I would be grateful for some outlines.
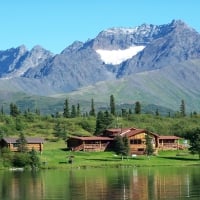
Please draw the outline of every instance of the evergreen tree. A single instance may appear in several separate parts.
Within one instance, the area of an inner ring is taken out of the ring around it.
[[[40,115],[40,110],[36,108],[35,111],[36,114],[39,115]]]
[[[57,118],[60,118],[61,116],[61,114],[57,111],[55,114],[56,119]]]
[[[90,116],[94,116],[95,118],[96,114],[95,114],[94,101],[92,97],[91,102],[91,109],[89,113]]]
[[[101,111],[100,110],[97,114],[96,124],[95,135],[99,135],[104,129],[105,128],[104,121],[104,113]]]
[[[10,115],[13,117],[17,117],[20,113],[20,112],[16,104],[11,103],[10,106]]]
[[[135,104],[135,114],[140,114],[141,112],[141,105],[139,101],[138,100]]]
[[[15,123],[16,125],[16,130],[18,131],[22,131],[24,127],[22,120],[20,117],[16,117]]]
[[[40,160],[38,156],[37,157],[37,153],[33,148],[30,152],[29,159],[30,157],[30,162],[29,160],[30,163],[30,167],[31,165],[32,170],[37,169],[40,165]]]
[[[180,111],[181,116],[184,117],[186,116],[185,105],[185,104],[184,100],[181,100]]]
[[[123,139],[120,135],[117,135],[114,140],[115,140],[115,142],[114,151],[119,155],[123,154],[122,155],[124,154],[124,148],[125,150],[124,146]]]
[[[147,155],[148,156],[152,155],[154,151],[153,149],[152,140],[152,139],[147,133],[145,137],[146,141],[146,147],[145,152]]]
[[[64,126],[62,126],[61,122],[58,120],[55,125],[54,128],[54,136],[65,140],[67,136],[66,129],[66,127]]]
[[[116,112],[115,114],[115,100],[113,95],[111,95],[110,98],[110,113],[115,116]]]
[[[123,137],[124,149],[124,155],[127,156],[129,155],[130,148],[129,145],[129,141],[127,136],[125,136]]]
[[[198,128],[192,131],[187,133],[186,136],[190,141],[190,145],[189,150],[192,154],[198,154],[199,156],[199,160],[200,158],[200,128]]]
[[[74,118],[76,117],[76,109],[75,105],[72,105],[71,112],[71,117]]]
[[[60,121],[57,121],[54,127],[54,135],[57,137],[62,137],[63,134],[61,125]]]
[[[105,129],[110,127],[110,126],[113,122],[114,119],[113,118],[112,114],[110,114],[107,110],[105,111],[103,117],[104,115],[103,120],[105,128]]]
[[[123,137],[119,135],[115,137],[115,145],[114,149],[117,154],[120,155],[121,155],[122,161],[123,159],[124,156],[128,156],[129,152],[129,142],[127,137],[125,137],[127,136]]]
[[[5,107],[1,106],[1,114],[4,115],[4,108]]]
[[[155,113],[157,117],[158,115],[159,117],[159,112],[157,108]]]
[[[68,99],[66,99],[64,105],[63,117],[67,118],[71,117],[70,116],[69,106]]]
[[[19,139],[17,140],[18,144],[19,144],[18,149],[20,152],[24,153],[28,151],[27,146],[27,142],[25,137],[23,133],[20,133]]]
[[[80,117],[80,113],[81,115],[80,110],[80,104],[78,102],[77,107],[77,117]]]
[[[122,108],[121,110],[122,114],[122,117],[126,117],[127,116],[127,112],[126,109]]]
[[[110,127],[114,120],[113,117],[114,116],[107,111],[104,112],[100,111],[99,111],[97,115],[96,123],[95,134],[95,135],[99,135],[101,133],[106,129]]]

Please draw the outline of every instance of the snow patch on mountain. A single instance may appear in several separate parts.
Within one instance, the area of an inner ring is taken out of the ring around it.
[[[104,61],[106,65],[107,64],[117,65],[119,64],[126,60],[131,58],[137,54],[145,48],[145,46],[133,46],[129,48],[121,50],[122,49],[114,50],[109,50],[97,49],[96,51],[100,56],[102,61]]]

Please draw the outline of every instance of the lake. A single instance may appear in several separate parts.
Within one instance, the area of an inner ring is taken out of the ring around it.
[[[0,199],[3,200],[157,200],[164,199],[168,200],[185,199],[200,200],[200,166],[193,167],[159,167],[143,168],[142,167],[136,168],[107,168],[58,170],[44,170],[37,172],[0,171]]]

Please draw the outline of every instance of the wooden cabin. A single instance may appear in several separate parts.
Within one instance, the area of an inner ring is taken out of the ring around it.
[[[183,145],[179,144],[179,140],[183,138],[181,138],[176,136],[159,136],[159,149],[166,150],[173,150],[180,149],[184,148]]]
[[[105,137],[89,136],[91,137],[80,137],[72,136],[66,140],[67,146],[67,147],[73,151],[91,151],[95,152],[100,151],[104,151],[108,149],[111,142],[112,140],[113,142],[113,138]]]
[[[107,129],[100,135],[102,136],[79,137],[73,136],[67,139],[66,144],[67,142],[67,147],[73,151],[104,151],[109,149],[110,151],[114,147],[115,137],[119,135],[123,137],[127,137],[129,142],[130,154],[133,155],[141,155],[145,154],[146,146],[146,136],[148,135],[151,140],[152,145],[155,153],[160,149],[161,150],[168,150],[183,149],[183,145],[179,145],[179,141],[181,138],[174,136],[160,136],[157,134],[148,131],[144,129],[130,128],[116,128],[112,129]]]
[[[114,138],[115,137],[118,135],[123,136],[121,137],[126,136],[128,139],[129,140],[130,154],[134,154],[139,155],[145,154],[146,144],[146,135],[148,134],[151,139],[153,148],[156,153],[158,146],[158,140],[159,136],[157,134],[149,132],[144,129],[130,128],[125,128],[123,129],[108,129],[104,131],[103,135],[106,136]]]
[[[2,138],[0,142],[0,146],[1,148],[6,147],[11,151],[13,152],[17,152],[19,151],[19,147],[20,143],[19,142],[19,138],[9,137],[5,137],[3,138]],[[32,137],[27,137],[26,140],[27,144],[26,145],[27,150],[29,151],[33,149],[37,151],[38,151],[42,152],[43,150],[44,139],[40,138],[33,137],[31,138]]]

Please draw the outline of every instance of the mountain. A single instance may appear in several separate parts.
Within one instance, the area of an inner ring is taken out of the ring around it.
[[[193,29],[189,28],[186,24],[181,21],[173,21],[169,25],[165,25],[161,27],[162,33],[158,32],[157,38],[153,40],[148,44],[146,44],[144,51],[140,52],[133,58],[127,61],[121,65],[117,76],[123,77],[122,76],[138,72],[146,71],[150,71],[154,69],[157,69],[165,67],[167,65],[178,63],[191,59],[195,59],[200,58],[200,34]]]
[[[154,104],[171,108],[177,109],[181,99],[187,100],[189,110],[193,110],[200,109],[198,102],[199,97],[200,71],[200,34],[195,30],[180,20],[174,20],[168,24],[161,25],[143,24],[140,26],[132,28],[110,28],[101,32],[93,39],[84,42],[76,41],[72,44],[64,49],[61,53],[55,55],[39,46],[34,47],[30,52],[23,46],[9,49],[4,51],[0,51],[0,85],[1,91],[17,92],[17,91],[32,95],[53,96],[62,96],[62,94],[83,100],[89,100],[92,98],[97,98],[99,102],[106,102],[110,94],[114,94],[118,100],[118,103],[127,103],[134,102],[138,100],[147,104]]]
[[[0,77],[3,78],[10,78],[22,76],[28,69],[33,68],[44,62],[47,59],[52,58],[53,54],[39,46],[39,45],[34,47],[31,51],[28,51],[24,45],[21,46],[16,48],[12,48],[5,51],[0,51]]]

